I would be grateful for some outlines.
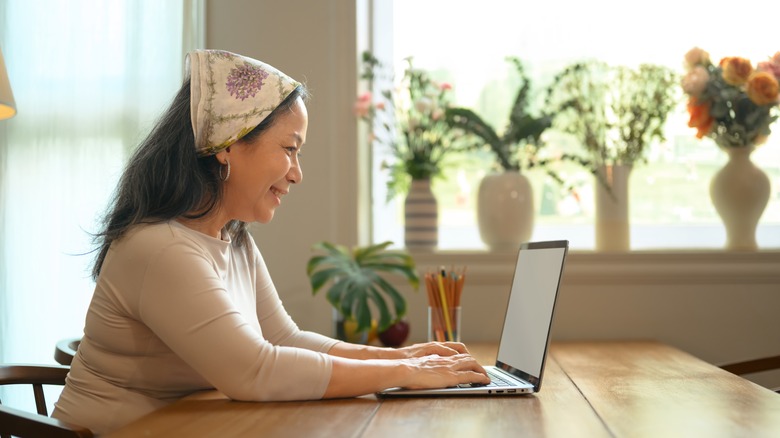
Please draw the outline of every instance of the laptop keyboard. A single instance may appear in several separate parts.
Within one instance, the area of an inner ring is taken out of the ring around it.
[[[470,387],[481,387],[485,386],[490,387],[496,387],[515,386],[515,384],[507,381],[501,375],[496,373],[489,369],[488,368],[487,372],[492,382],[486,385],[478,383],[466,384],[461,384],[457,386],[466,388]]]

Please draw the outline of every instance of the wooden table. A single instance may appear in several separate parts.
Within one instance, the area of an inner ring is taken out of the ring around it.
[[[216,391],[191,396],[142,418],[113,433],[108,437],[238,437],[242,436],[285,437],[378,437],[409,438],[421,436],[440,437],[661,437],[745,437],[780,436],[780,395],[720,369],[672,347],[653,341],[622,342],[558,343],[552,344],[540,393],[531,396],[426,398],[377,400],[374,396],[325,401],[254,403],[230,401]],[[495,345],[469,345],[470,350],[482,363],[494,363]]]

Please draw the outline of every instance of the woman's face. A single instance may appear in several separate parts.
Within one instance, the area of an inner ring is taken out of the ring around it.
[[[308,120],[307,110],[302,100],[298,98],[289,111],[282,112],[270,127],[250,142],[239,141],[227,149],[217,153],[217,159],[223,163],[228,159],[230,163],[230,175],[224,186],[223,210],[229,218],[249,222],[267,223],[272,220],[275,210],[282,203],[282,197],[289,192],[291,185],[302,182],[302,172],[299,161],[299,152],[306,139]]]

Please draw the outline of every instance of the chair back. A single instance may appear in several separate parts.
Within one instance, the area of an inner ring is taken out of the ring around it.
[[[70,338],[68,339],[63,339],[57,342],[55,349],[54,356],[55,361],[61,365],[65,365],[70,366],[81,341],[81,338]]]
[[[32,365],[14,365],[2,364],[0,368],[0,385],[31,385],[35,400],[37,415],[32,413],[6,406],[0,400],[0,437],[4,438],[13,436],[18,437],[49,437],[56,438],[93,437],[92,432],[85,428],[70,424],[66,422],[48,417],[43,385],[64,385],[69,368],[64,366]]]
[[[780,355],[772,356],[720,365],[720,368],[732,373],[743,377],[747,375],[761,372],[774,371],[780,370]],[[773,386],[768,389],[770,389],[780,394],[780,386]]]

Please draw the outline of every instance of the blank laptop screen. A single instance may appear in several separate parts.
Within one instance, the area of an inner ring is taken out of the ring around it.
[[[524,246],[519,253],[499,348],[497,360],[538,378],[541,373],[551,325],[553,311],[566,251],[566,246],[550,248],[528,248]]]

